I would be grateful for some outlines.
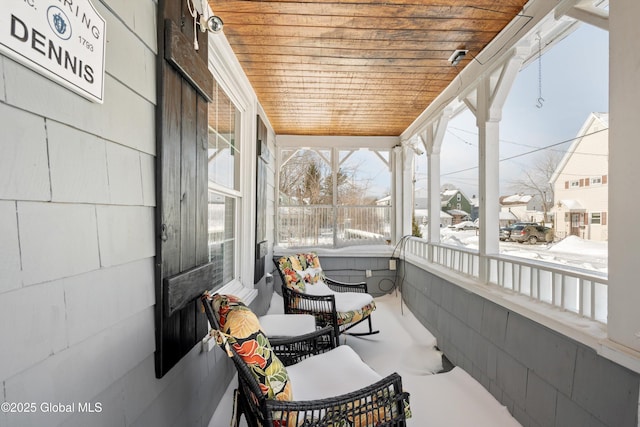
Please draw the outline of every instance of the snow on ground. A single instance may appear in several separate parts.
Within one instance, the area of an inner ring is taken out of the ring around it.
[[[598,272],[607,273],[608,247],[608,242],[584,240],[576,236],[569,236],[557,242],[531,245],[527,243],[505,242],[500,242],[500,254],[519,257],[581,268]],[[462,248],[477,250],[479,246],[479,236],[476,230],[457,231],[444,227],[441,231],[441,243]]]
[[[469,426],[480,427],[516,427],[520,425],[498,401],[465,371],[457,367],[447,373],[435,374],[441,367],[441,353],[434,348],[436,341],[432,334],[422,326],[412,313],[405,307],[401,307],[401,299],[399,295],[390,294],[375,299],[377,308],[372,317],[374,328],[380,330],[379,334],[363,337],[341,336],[345,343],[353,348],[365,362],[383,376],[397,371],[402,377],[403,386],[411,395],[412,418],[408,420],[408,426],[419,427],[427,425],[431,427]],[[209,423],[209,427],[228,426],[231,418],[232,392],[238,381],[234,378]],[[282,313],[282,299],[278,294],[274,293],[269,313]],[[247,426],[243,418],[240,426]]]
[[[397,372],[402,376],[404,388],[411,393],[412,419],[408,420],[408,425],[416,427],[426,425],[434,427],[466,426],[485,427],[503,426],[507,427],[520,425],[498,401],[466,372],[458,367],[447,373],[433,374],[441,369],[441,353],[435,349],[436,341],[432,334],[422,326],[409,310],[401,305],[400,296],[387,295],[376,299],[377,309],[372,316],[374,328],[380,330],[379,334],[364,337],[342,336],[343,342],[350,346],[374,369],[382,376]],[[558,242],[534,245],[505,242],[500,242],[500,250],[502,254],[555,263],[607,273],[608,246],[606,242],[587,241],[575,236],[570,236]],[[478,232],[474,230],[459,231],[443,228],[441,232],[441,242],[448,245],[477,250],[479,239]],[[238,382],[234,378],[210,421],[209,427],[228,426],[231,418],[232,392]],[[282,298],[275,293],[268,313],[283,313]],[[385,251],[390,251],[390,247],[384,246]],[[240,426],[247,426],[243,419]]]
[[[576,254],[579,253],[584,255],[605,258],[608,256],[608,242],[585,240],[575,236],[569,236],[549,247],[549,252],[572,253]]]

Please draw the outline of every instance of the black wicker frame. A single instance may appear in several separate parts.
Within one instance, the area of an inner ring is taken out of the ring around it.
[[[390,427],[394,426],[402,427],[406,426],[406,416],[405,407],[409,402],[409,393],[403,391],[401,376],[394,373],[364,388],[335,397],[308,401],[280,401],[266,398],[262,392],[257,381],[242,358],[231,347],[232,359],[238,374],[238,388],[236,392],[237,409],[234,417],[237,426],[243,413],[249,427],[332,427],[343,421],[347,421],[346,425]],[[274,352],[287,367],[302,360],[328,351],[335,348],[334,328],[329,326],[314,332],[296,337],[275,337],[269,339]],[[218,328],[218,323],[213,312],[210,300],[206,294],[202,299],[206,314],[212,327]],[[326,370],[333,369],[327,365]]]
[[[356,336],[363,336],[377,334],[380,330],[373,330],[372,322],[370,314],[356,322],[339,325],[334,295],[322,295],[324,296],[308,295],[289,288],[285,285],[284,271],[281,271],[279,261],[282,257],[274,257],[273,261],[278,271],[282,285],[282,294],[284,302],[284,310],[286,314],[311,314],[315,316],[317,325],[322,327],[327,326],[331,326],[335,329],[336,344],[339,345],[339,335],[343,333]],[[368,293],[368,287],[366,282],[351,283],[343,282],[327,277],[325,273],[325,282],[329,288],[336,292],[345,292]],[[368,332],[346,332],[364,321],[368,322]]]

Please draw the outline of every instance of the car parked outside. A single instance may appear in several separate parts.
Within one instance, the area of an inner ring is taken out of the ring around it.
[[[538,223],[532,222],[519,222],[512,224],[509,226],[500,228],[499,239],[502,241],[509,241],[511,233],[514,228],[515,227],[520,226],[534,225],[538,225]]]
[[[520,243],[527,242],[531,244],[535,244],[538,242],[552,242],[554,237],[554,230],[549,227],[538,225],[518,225],[513,228],[510,235],[510,239]]]
[[[505,241],[509,240],[511,232],[511,227],[501,227],[499,233],[499,237],[500,241]]]
[[[468,230],[476,230],[479,228],[478,227],[474,222],[470,221],[463,221],[457,224],[451,225],[450,224],[449,228],[457,231]]]

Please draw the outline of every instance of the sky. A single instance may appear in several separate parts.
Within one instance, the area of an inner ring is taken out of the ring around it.
[[[503,108],[503,118],[500,125],[500,159],[522,154],[537,148],[568,141],[553,148],[562,154],[570,146],[571,138],[575,137],[591,112],[608,112],[608,32],[582,23],[575,31],[541,56],[541,80],[539,73],[539,63],[536,59],[520,72]],[[478,194],[478,157],[477,129],[474,115],[466,110],[450,120],[443,142],[441,153],[441,185],[452,184],[463,191],[469,197]],[[513,182],[522,176],[522,170],[526,169],[544,155],[543,151],[500,162],[500,195],[514,194]],[[416,189],[426,188],[426,158],[421,158],[416,164]],[[543,102],[541,109],[536,106],[539,95],[539,80],[541,84]],[[474,168],[464,172],[459,172],[470,168]]]

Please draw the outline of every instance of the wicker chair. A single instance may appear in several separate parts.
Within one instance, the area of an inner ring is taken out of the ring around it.
[[[232,345],[226,345],[225,350],[232,360],[238,373],[238,388],[235,392],[235,421],[238,426],[243,414],[249,427],[287,427],[312,426],[319,427],[356,426],[360,427],[387,426],[406,426],[406,419],[410,417],[409,394],[403,390],[401,378],[396,372],[383,378],[366,365],[349,346],[335,347],[334,330],[331,326],[297,337],[270,338],[272,352],[278,356],[286,367],[295,394],[300,394],[300,400],[286,401],[267,398],[254,373]],[[218,328],[219,324],[209,296],[205,295],[202,299],[206,313],[213,328]],[[350,384],[360,384],[355,391],[343,391]],[[315,385],[314,381],[325,384],[325,388]],[[326,384],[330,385],[328,394]]]
[[[316,318],[316,323],[320,326],[331,326],[335,329],[336,340],[338,345],[338,336],[364,321],[368,322],[368,332],[351,332],[347,334],[359,336],[377,334],[380,330],[373,330],[371,318],[371,314],[375,309],[375,302],[368,291],[366,282],[354,283],[347,283],[335,280],[326,276],[322,270],[318,256],[314,253],[301,253],[280,257],[274,257],[274,261],[282,281],[282,293],[285,313],[292,314],[313,314]]]

